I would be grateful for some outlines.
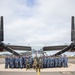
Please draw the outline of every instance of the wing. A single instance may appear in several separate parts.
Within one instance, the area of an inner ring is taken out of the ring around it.
[[[14,50],[26,51],[31,51],[31,47],[29,46],[24,46],[12,45],[7,45],[7,47],[9,47]],[[6,51],[5,49],[1,52]]]
[[[19,50],[25,50],[23,51],[27,50],[25,51],[31,51],[31,47],[29,46],[24,46],[12,45],[8,45],[8,47],[12,48],[10,49]]]
[[[43,47],[43,50],[46,51],[51,51],[56,50],[60,50],[68,46],[69,45],[61,45],[57,46],[47,46]]]
[[[20,54],[17,52],[13,50],[20,50],[31,51],[31,47],[29,46],[21,46],[11,45],[7,45],[3,43],[1,43],[0,46],[0,52],[7,51],[8,51],[15,55],[19,56]]]

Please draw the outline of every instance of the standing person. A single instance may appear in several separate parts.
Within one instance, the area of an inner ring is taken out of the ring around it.
[[[14,68],[16,68],[16,66],[15,62],[16,56],[13,57],[14,64]]]
[[[26,68],[26,56],[23,56],[22,59],[23,63],[22,64],[23,68]]]
[[[43,68],[42,67],[42,59],[39,59],[39,69]]]
[[[47,61],[46,56],[44,56],[43,61],[43,67],[46,68],[46,65]]]
[[[60,56],[61,60],[61,67],[63,67],[63,56],[62,55]]]
[[[58,59],[58,67],[62,67],[63,65],[63,58],[61,54]]]
[[[50,59],[51,67],[52,69],[54,66],[54,57],[52,55]]]
[[[14,68],[14,59],[12,55],[10,58],[10,68]]]
[[[14,62],[15,62],[14,56],[12,56],[12,62],[13,60],[12,67],[13,69],[15,66]]]
[[[33,60],[31,56],[29,59],[30,68],[32,68],[32,66]]]
[[[58,67],[61,67],[61,59],[59,55],[58,62]]]
[[[39,62],[41,62],[42,63],[41,66],[42,69],[43,67],[43,57],[40,53]]]
[[[58,57],[55,57],[54,61],[55,65],[55,67],[58,67]]]
[[[6,56],[5,59],[5,68],[7,68],[11,65],[10,64],[9,56]]]
[[[40,72],[41,67],[42,69],[42,59],[38,59],[40,60],[37,62],[36,68],[36,72],[39,71]]]
[[[39,58],[37,57],[37,53],[36,56],[33,58],[36,59],[37,63],[36,68],[36,72],[39,67]]]
[[[13,56],[13,66],[15,69],[15,56]]]
[[[64,67],[68,67],[68,59],[66,55],[64,53],[63,61],[63,65]]]
[[[26,59],[26,70],[29,69],[30,69],[30,65],[28,59]]]
[[[18,66],[19,62],[18,58],[19,59],[18,55],[17,57],[16,55],[15,62],[15,68],[16,68],[20,67]]]
[[[22,69],[23,68],[22,65],[22,56],[20,56],[19,59],[20,68]]]
[[[38,59],[38,62],[35,58],[34,60],[34,64],[33,62],[34,68],[34,70],[35,68],[37,73],[38,69],[40,71],[39,63],[40,64]]]
[[[34,69],[38,68],[37,67],[37,63],[36,59],[34,59],[33,66]]]
[[[51,54],[49,57],[49,66],[51,69]]]
[[[50,60],[48,55],[47,60],[47,68],[51,67],[50,66]]]

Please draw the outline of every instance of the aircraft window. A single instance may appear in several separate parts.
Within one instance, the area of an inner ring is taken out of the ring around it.
[[[39,49],[38,54],[43,54],[43,52],[44,51],[40,50]]]
[[[32,54],[36,54],[37,52],[38,51],[34,50],[33,49]]]

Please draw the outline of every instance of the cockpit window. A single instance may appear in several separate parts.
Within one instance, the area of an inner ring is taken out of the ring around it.
[[[32,54],[37,54],[37,51],[36,50],[32,50]]]
[[[38,54],[43,54],[43,51],[42,50],[38,50]]]

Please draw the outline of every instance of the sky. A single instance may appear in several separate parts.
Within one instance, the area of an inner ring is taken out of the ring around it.
[[[68,46],[71,42],[71,16],[75,16],[75,0],[0,0],[0,16],[3,16],[4,18],[4,43],[8,44],[9,42],[12,45],[18,45],[29,46],[27,45],[34,46],[43,46],[47,45],[45,46],[61,45],[67,44]]]

